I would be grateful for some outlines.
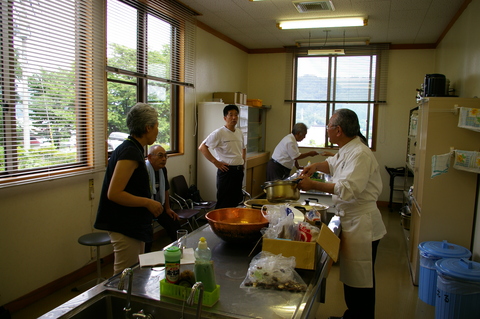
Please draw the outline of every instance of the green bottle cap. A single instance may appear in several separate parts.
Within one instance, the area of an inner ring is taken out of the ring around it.
[[[176,246],[171,246],[166,249],[168,252],[176,252],[180,250],[180,248]]]

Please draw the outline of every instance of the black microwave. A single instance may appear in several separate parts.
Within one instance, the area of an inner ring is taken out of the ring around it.
[[[425,75],[424,84],[424,97],[440,97],[447,96],[446,79],[445,75],[441,74],[427,74]]]

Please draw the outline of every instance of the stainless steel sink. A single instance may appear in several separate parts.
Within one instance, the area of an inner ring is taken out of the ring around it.
[[[126,295],[122,293],[111,290],[105,290],[86,301],[78,305],[58,318],[86,319],[123,319],[125,315],[123,310],[126,303]],[[135,296],[131,296],[131,305],[132,313],[139,313],[142,309],[145,314],[150,314],[156,319],[168,318],[171,319],[196,319],[196,307],[190,307],[185,304],[184,307],[156,300],[147,299]],[[203,312],[201,318],[234,318],[236,317]]]

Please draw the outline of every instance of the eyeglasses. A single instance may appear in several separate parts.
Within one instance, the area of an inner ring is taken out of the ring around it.
[[[168,159],[168,155],[164,153],[157,153],[159,154],[155,154],[153,155],[160,157],[158,158],[163,158]]]
[[[331,129],[336,127],[339,125],[329,125],[328,124],[327,129]]]

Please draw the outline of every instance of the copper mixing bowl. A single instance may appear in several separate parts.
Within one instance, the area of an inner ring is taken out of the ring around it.
[[[261,210],[249,208],[223,208],[210,211],[205,216],[210,226],[215,234],[226,242],[237,243],[245,243],[257,241],[262,235],[260,231],[263,228],[268,226],[268,220],[262,215]]]

